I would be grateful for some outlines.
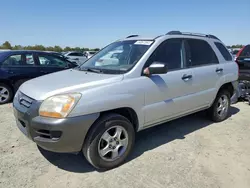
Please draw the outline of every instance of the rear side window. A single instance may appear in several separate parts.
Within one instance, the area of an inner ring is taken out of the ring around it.
[[[39,62],[41,66],[50,67],[59,67],[64,68],[68,67],[68,62],[67,62],[62,59],[55,56],[50,55],[46,55],[40,54],[42,55],[38,55]]]
[[[247,45],[247,47],[246,45],[240,54],[240,56],[248,56],[249,58],[250,54],[250,45]]]
[[[220,52],[226,61],[232,61],[232,57],[229,52],[223,44],[218,42],[215,42],[215,44],[217,48]]]
[[[26,65],[34,65],[35,64],[33,56],[33,54],[27,54],[25,55]]]
[[[207,65],[214,64],[218,64],[219,62],[217,57],[215,53],[212,48],[206,41],[197,39],[190,39],[186,40],[185,49],[186,47],[186,55],[187,61],[186,63],[188,67],[202,66]]]
[[[81,53],[70,53],[69,56],[83,56],[83,54]]]

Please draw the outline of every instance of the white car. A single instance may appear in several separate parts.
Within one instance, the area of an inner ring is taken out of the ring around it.
[[[97,51],[85,51],[84,54],[87,58],[89,58],[93,56]]]
[[[63,54],[69,61],[74,62],[78,64],[82,64],[83,63],[88,59],[84,53],[78,52],[65,52],[67,53],[63,53]]]
[[[122,50],[114,50],[116,51],[112,51],[108,53],[102,57],[98,60],[96,61],[95,66],[111,65],[115,65],[119,64],[119,56],[122,52]]]

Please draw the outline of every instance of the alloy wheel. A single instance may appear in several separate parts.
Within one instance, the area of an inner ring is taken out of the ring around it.
[[[128,144],[128,134],[126,130],[121,126],[119,126],[118,125],[110,128],[104,132],[99,141],[98,148],[98,152],[101,158],[106,161],[114,161],[121,157],[125,152],[127,148]]]

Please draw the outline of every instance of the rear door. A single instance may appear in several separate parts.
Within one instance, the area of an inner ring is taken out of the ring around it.
[[[40,76],[47,74],[48,74],[59,71],[65,70],[69,68],[72,68],[77,66],[77,64],[72,63],[63,58],[60,57],[55,55],[44,53],[36,53],[35,57],[39,65],[38,70]]]
[[[11,81],[13,85],[16,90],[26,81],[36,77],[39,76],[37,69],[37,65],[34,59],[33,53],[24,53],[20,54],[14,54],[8,57],[3,63],[3,67],[7,68],[9,76],[9,80]]]
[[[194,108],[198,109],[209,106],[212,102],[214,100],[214,96],[216,96],[217,90],[217,85],[219,85],[220,80],[223,79],[223,64],[219,64],[219,61],[217,57],[210,44],[204,40],[198,39],[186,39],[185,42],[186,56],[187,62],[186,64],[187,68],[191,69],[193,73],[193,90],[195,98]]]

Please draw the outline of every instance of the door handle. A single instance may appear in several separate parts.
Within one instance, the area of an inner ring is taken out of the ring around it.
[[[218,68],[217,67],[216,72],[219,73],[223,72],[223,69],[222,68]]]
[[[182,78],[182,80],[187,81],[191,79],[192,77],[192,75],[190,75],[184,74]]]
[[[76,59],[72,59],[75,60],[79,60],[79,58],[74,58]]]
[[[12,71],[6,71],[10,74],[14,74],[14,72]]]
[[[44,71],[40,71],[40,73],[45,73],[45,74],[49,72]]]

